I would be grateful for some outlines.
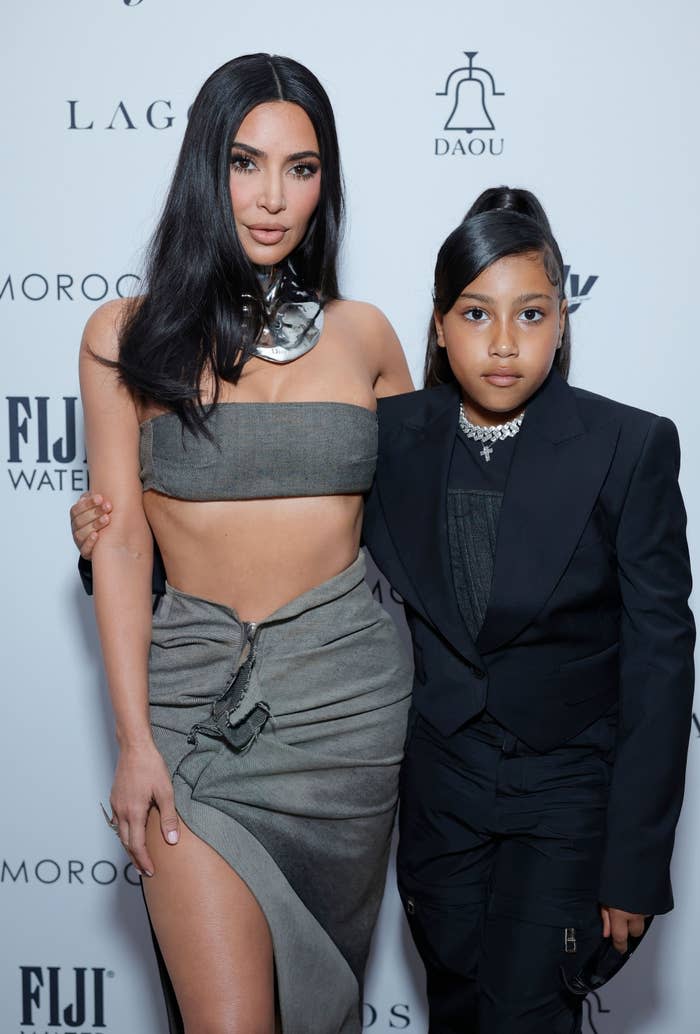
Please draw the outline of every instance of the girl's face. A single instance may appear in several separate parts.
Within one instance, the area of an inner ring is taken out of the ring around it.
[[[248,257],[254,264],[268,266],[278,263],[289,255],[302,240],[320,198],[321,166],[318,141],[312,124],[306,112],[296,104],[282,101],[261,104],[252,109],[241,123],[231,149],[230,192],[234,219],[239,239]]]
[[[528,253],[506,257],[495,262],[464,288],[453,307],[444,315],[434,312],[439,346],[447,349],[450,366],[461,387],[465,410],[472,422],[483,425],[495,425],[508,421],[521,413],[529,399],[542,384],[550,371],[556,351],[560,346],[565,324],[566,304],[548,278],[541,253]]]

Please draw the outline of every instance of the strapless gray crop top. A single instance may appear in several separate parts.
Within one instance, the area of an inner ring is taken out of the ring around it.
[[[178,499],[204,501],[365,493],[370,487],[376,466],[378,437],[376,413],[355,404],[331,402],[283,402],[275,403],[217,403],[207,422],[212,440],[184,429],[174,412],[147,419],[140,427],[140,475],[144,491],[151,489]]]

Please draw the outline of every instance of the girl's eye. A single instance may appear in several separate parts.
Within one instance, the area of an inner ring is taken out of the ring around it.
[[[521,316],[525,322],[535,323],[540,321],[545,317],[541,310],[531,308],[524,310],[521,314]]]
[[[251,157],[244,154],[232,154],[230,162],[231,166],[234,171],[240,173],[249,173],[254,171],[255,165]]]
[[[465,318],[470,321],[479,322],[484,321],[487,317],[487,313],[483,309],[476,307],[472,307],[464,313]]]
[[[318,173],[319,166],[314,163],[298,163],[291,168],[290,172],[295,178],[302,179],[310,179]]]

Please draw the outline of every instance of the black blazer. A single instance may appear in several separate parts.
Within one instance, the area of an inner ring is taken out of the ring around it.
[[[446,508],[447,481],[458,418],[458,391],[453,384],[380,400],[378,473],[366,505],[364,540],[376,563],[405,602],[415,659],[414,704],[419,713],[447,737],[485,706],[495,718],[530,746],[541,752],[559,746],[604,713],[619,708],[618,741],[609,801],[608,842],[600,890],[600,901],[635,912],[660,913],[672,908],[669,865],[681,802],[692,706],[694,625],[688,604],[691,582],[683,503],[677,481],[680,454],[676,429],[670,421],[570,386],[554,371],[530,403],[517,441],[500,515],[492,589],[482,630],[473,642],[460,616],[450,566]]]

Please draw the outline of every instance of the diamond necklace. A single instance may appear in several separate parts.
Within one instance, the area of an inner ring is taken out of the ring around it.
[[[460,402],[459,411],[459,426],[464,435],[469,439],[484,443],[483,447],[479,454],[489,463],[493,449],[488,443],[503,440],[507,438],[516,436],[520,430],[524,417],[524,412],[515,418],[503,424],[492,426],[483,426],[472,423],[466,415],[462,402]]]

